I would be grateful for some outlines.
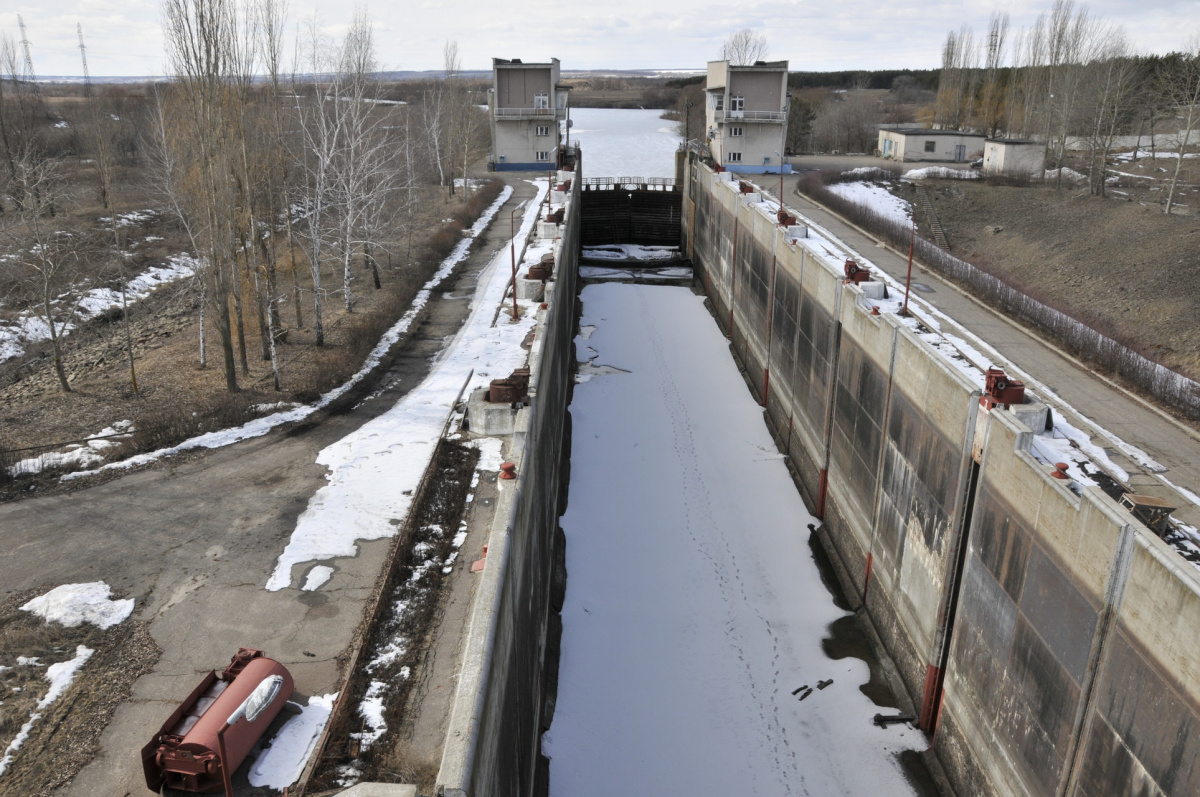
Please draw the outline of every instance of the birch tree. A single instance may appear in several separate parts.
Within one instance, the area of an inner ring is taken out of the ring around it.
[[[1184,159],[1189,145],[1200,121],[1200,35],[1189,41],[1185,58],[1181,59],[1178,69],[1165,73],[1161,81],[1160,91],[1165,102],[1171,107],[1182,124],[1177,151],[1178,155],[1172,176],[1164,209],[1165,214],[1171,214]]]

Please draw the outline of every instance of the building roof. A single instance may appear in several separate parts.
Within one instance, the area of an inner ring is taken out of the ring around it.
[[[987,138],[985,142],[990,143],[1010,145],[1041,145],[1042,142],[1031,139],[1007,139]]]
[[[493,67],[503,67],[507,66],[527,68],[531,67],[536,68],[540,67],[545,68],[550,68],[554,66],[558,63],[558,59],[553,59],[549,62],[523,62],[520,58],[512,59],[497,58],[493,57]]]
[[[903,135],[938,136],[972,137],[983,139],[986,137],[982,134],[952,130],[940,129],[918,128],[902,128],[886,129],[880,128],[887,132]]]

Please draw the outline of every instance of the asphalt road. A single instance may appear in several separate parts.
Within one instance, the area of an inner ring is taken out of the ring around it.
[[[223,668],[239,646],[258,647],[287,666],[295,678],[298,697],[338,691],[341,680],[339,656],[348,648],[391,541],[363,542],[358,556],[321,562],[337,569],[337,577],[319,591],[304,593],[295,587],[268,593],[263,587],[311,495],[325,483],[325,468],[314,464],[318,451],[389,408],[428,373],[429,363],[466,316],[478,271],[508,239],[496,233],[476,249],[431,302],[429,317],[390,368],[381,394],[345,414],[201,454],[166,460],[156,467],[67,494],[33,498],[0,506],[0,581],[6,594],[76,582],[101,581],[136,600],[136,618],[150,621],[150,632],[164,653],[153,671],[139,679],[101,737],[101,751],[62,794],[98,797],[146,794],[138,751],[208,670]],[[534,193],[529,183],[514,179],[515,195],[495,218]]]

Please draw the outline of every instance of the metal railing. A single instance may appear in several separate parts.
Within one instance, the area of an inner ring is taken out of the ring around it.
[[[581,186],[583,191],[610,190],[621,188],[629,190],[650,190],[673,191],[679,190],[679,182],[674,178],[652,177],[598,177],[583,179]]]
[[[561,112],[566,112],[561,109],[551,108],[494,108],[494,115],[496,119],[537,119],[544,118],[549,119],[554,118]]]
[[[735,111],[716,110],[713,114],[716,122],[776,122],[783,123],[786,119],[788,113],[781,111],[755,111],[751,110]]]

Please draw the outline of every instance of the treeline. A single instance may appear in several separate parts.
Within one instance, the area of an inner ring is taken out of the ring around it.
[[[898,79],[905,78],[900,83],[924,90],[937,91],[939,79],[939,70],[866,70],[868,71],[789,72],[788,81],[789,89],[796,91],[804,89],[866,89],[891,90]]]
[[[290,327],[313,326],[316,346],[325,345],[327,302],[334,297],[343,312],[354,313],[361,293],[381,286],[382,262],[404,272],[415,260],[413,234],[421,223],[422,189],[435,183],[453,195],[486,151],[490,136],[481,101],[487,86],[461,77],[456,44],[446,43],[445,79],[380,84],[370,19],[358,11],[341,39],[328,38],[314,20],[303,33],[293,61],[286,64],[283,49],[284,14],[281,0],[163,0],[162,16],[171,80],[137,93],[118,86],[98,91],[86,82],[79,97],[52,102],[36,79],[28,44],[0,34],[0,219],[9,255],[0,259],[0,281],[25,286],[34,313],[47,327],[61,390],[72,390],[63,366],[61,332],[72,319],[56,303],[83,261],[111,263],[122,287],[127,249],[114,207],[114,195],[130,186],[120,175],[132,171],[140,191],[173,216],[195,258],[201,303],[199,364],[207,365],[206,326],[214,327],[226,389],[236,392],[253,356],[271,363],[276,390],[280,388],[278,345]],[[90,190],[107,212],[107,236],[83,235],[87,223],[76,210]],[[127,340],[131,387],[137,392],[133,341]],[[253,336],[262,344],[259,353],[246,351]],[[281,317],[284,303],[291,305],[292,320]],[[129,329],[128,307],[121,312]]]
[[[1180,154],[1195,136],[1200,98],[1200,40],[1194,39],[1183,52],[1149,56],[1135,51],[1122,29],[1091,15],[1085,5],[1074,0],[1056,0],[1049,11],[1041,14],[1030,29],[1010,31],[1008,13],[993,13],[984,39],[978,41],[969,25],[949,33],[944,45],[937,98],[928,121],[943,128],[978,131],[992,137],[1035,139],[1045,143],[1048,167],[1063,167],[1071,143],[1083,142],[1091,192],[1104,196],[1106,181],[1105,162],[1119,136],[1167,134]],[[1165,207],[1170,214],[1183,158],[1176,163]]]

